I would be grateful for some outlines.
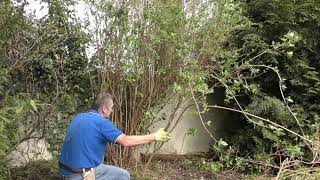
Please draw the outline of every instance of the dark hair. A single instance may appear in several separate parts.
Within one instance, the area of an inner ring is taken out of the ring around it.
[[[98,110],[100,107],[105,106],[110,106],[110,104],[112,100],[112,95],[109,93],[102,92],[104,93],[99,93],[96,98],[95,101],[92,106],[93,109]]]

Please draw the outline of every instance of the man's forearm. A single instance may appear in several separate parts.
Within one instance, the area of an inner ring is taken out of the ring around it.
[[[117,141],[118,143],[124,146],[134,146],[138,145],[145,144],[155,141],[155,136],[152,134],[148,134],[150,135],[141,135],[137,136],[133,135],[128,135],[130,136],[124,135],[120,136]]]

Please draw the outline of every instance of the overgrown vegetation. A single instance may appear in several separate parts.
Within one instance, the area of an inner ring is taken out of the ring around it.
[[[107,90],[115,96],[115,111],[112,118],[115,124],[127,134],[136,134],[145,133],[153,122],[158,121],[155,112],[162,108],[168,98],[175,108],[169,115],[168,131],[172,130],[180,119],[173,119],[177,114],[177,109],[183,107],[183,100],[189,91],[187,90],[190,83],[195,87],[196,91],[209,92],[205,80],[205,73],[196,58],[200,57],[201,52],[191,53],[198,49],[202,51],[207,51],[214,55],[211,51],[222,52],[221,43],[228,32],[228,28],[235,27],[242,19],[214,19],[213,14],[218,17],[228,15],[223,11],[215,13],[212,2],[200,3],[193,2],[186,4],[175,1],[167,1],[163,2],[151,1],[138,3],[134,1],[113,3],[106,1],[84,1],[92,9],[90,18],[94,19],[83,23],[78,20],[70,9],[76,2],[56,0],[48,2],[48,15],[40,19],[25,14],[25,8],[28,4],[24,2],[18,4],[8,0],[1,2],[1,27],[4,31],[1,35],[1,113],[3,124],[0,135],[5,139],[1,143],[1,172],[2,178],[12,176],[13,171],[9,164],[15,163],[16,159],[11,159],[11,152],[19,149],[18,145],[29,140],[47,140],[49,144],[48,148],[55,158],[57,157],[64,135],[66,127],[75,113],[87,109],[95,94],[100,91]],[[109,148],[111,160],[114,164],[122,166],[129,162],[132,149],[115,146]],[[94,47],[96,51],[90,52],[94,56],[86,57],[86,46]],[[28,162],[31,149],[27,152],[21,153],[27,157],[20,157]],[[216,32],[210,29],[220,26],[221,31]],[[217,40],[206,41],[211,35]],[[225,2],[218,2],[217,6],[223,7]],[[156,149],[160,148],[162,144],[158,144]]]
[[[1,139],[0,146],[0,177],[4,178],[12,175],[10,164],[15,163],[15,161],[10,154],[14,150],[22,150],[17,146],[32,139],[38,141],[45,139],[49,142],[51,150],[56,156],[62,142],[66,125],[71,117],[81,105],[85,105],[85,98],[90,97],[86,92],[89,91],[88,83],[85,82],[88,77],[84,76],[85,70],[88,66],[88,60],[85,54],[85,44],[88,39],[85,33],[80,30],[79,24],[71,23],[68,21],[72,14],[68,14],[67,7],[69,1],[53,1],[48,4],[49,14],[42,19],[38,20],[32,18],[25,15],[24,8],[27,3],[13,4],[10,0],[0,1],[0,26],[1,30],[0,49],[1,86],[0,103],[0,117],[1,121],[0,132]],[[27,152],[22,152],[22,156],[18,159],[23,161],[28,159]],[[32,152],[32,147],[35,145],[31,143],[29,152]]]
[[[243,122],[243,126],[225,139],[229,146],[221,142],[214,145],[213,150],[219,157],[220,162],[214,165],[218,167],[228,167],[235,166],[241,171],[253,173],[269,172],[281,177],[291,177],[292,174],[312,177],[312,171],[294,171],[302,167],[315,167],[319,162],[319,96],[320,89],[319,58],[319,43],[315,41],[319,38],[319,10],[320,4],[316,1],[271,1],[259,0],[257,1],[243,1],[243,7],[245,14],[252,22],[251,26],[235,32],[229,42],[228,47],[239,48],[238,54],[234,60],[234,68],[228,68],[228,76],[216,76],[223,85],[227,88],[226,92],[230,97],[228,103],[229,107],[262,117],[258,118],[247,114],[238,118]]]
[[[0,2],[0,137],[0,178],[17,178],[9,164],[11,151],[19,149],[18,145],[31,139],[46,140],[51,153],[56,159],[62,143],[66,127],[75,113],[86,110],[97,92],[107,90],[114,96],[115,108],[112,119],[117,126],[127,134],[143,134],[148,132],[150,125],[168,116],[167,130],[172,131],[180,120],[181,114],[194,102],[200,116],[207,108],[217,108],[235,112],[233,121],[242,121],[242,126],[223,139],[217,141],[213,135],[212,161],[203,163],[212,170],[217,171],[231,167],[245,173],[257,173],[266,172],[281,177],[290,177],[294,174],[307,176],[316,170],[312,167],[319,163],[319,141],[320,81],[319,68],[320,46],[318,42],[320,25],[320,4],[316,0],[298,1],[254,0],[240,1],[226,0],[204,1],[121,1],[117,2],[105,1],[84,1],[89,10],[86,20],[80,21],[71,9],[76,2],[72,0],[54,0],[45,2],[48,7],[48,13],[45,17],[38,19],[25,13],[27,3],[5,0]],[[109,150],[108,161],[120,166],[126,166],[131,159],[134,149],[112,146]],[[217,87],[223,87],[226,93],[225,106],[207,106],[206,95],[213,93]],[[167,104],[172,104],[174,108],[165,115],[156,114]],[[26,172],[30,172],[39,164],[28,164]],[[161,144],[155,144],[155,150],[161,148]],[[211,123],[202,122],[205,127]],[[311,171],[301,171],[302,167]],[[87,56],[88,49],[92,50]]]

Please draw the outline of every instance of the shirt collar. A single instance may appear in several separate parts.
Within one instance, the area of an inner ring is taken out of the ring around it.
[[[89,112],[99,114],[100,115],[97,110],[93,109],[90,109]]]
[[[106,118],[100,115],[98,111],[94,109],[91,109],[87,112],[90,113],[95,114],[103,118],[107,119],[109,118]]]

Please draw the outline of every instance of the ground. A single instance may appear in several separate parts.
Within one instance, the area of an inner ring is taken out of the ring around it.
[[[147,163],[147,160],[138,163],[134,163],[128,167],[126,169],[130,172],[132,180],[216,180],[227,180],[250,179],[258,179],[256,178],[245,178],[231,170],[217,173],[210,170],[205,163],[209,160],[202,157],[182,157],[174,156],[169,158],[164,158],[154,157],[152,161],[147,166],[146,170],[143,170]],[[51,180],[60,179],[57,170],[57,162],[55,161],[46,162],[45,160],[40,162],[34,163],[28,167],[18,169],[12,172],[14,173],[12,178],[19,180]],[[269,178],[257,178],[263,180]]]
[[[217,179],[217,174],[209,170],[207,170],[201,167],[199,161],[193,161],[186,159],[182,160],[174,160],[176,161],[168,160],[160,160],[152,161],[145,172],[143,172],[143,165],[138,165],[138,167],[133,167],[128,171],[132,174],[133,178],[131,179],[136,179],[165,180],[169,180],[173,179],[173,180],[202,179],[206,179],[204,180],[211,179]]]
[[[143,166],[147,165],[147,160],[143,161],[142,163],[138,163],[138,165],[133,166],[128,169],[132,176],[132,179],[143,180],[203,180],[225,180],[229,179],[235,180],[240,179],[239,174],[237,175],[229,172],[219,173],[211,171],[206,162],[209,160],[204,157],[198,156],[180,156],[164,157],[154,156],[146,171],[143,170]]]

